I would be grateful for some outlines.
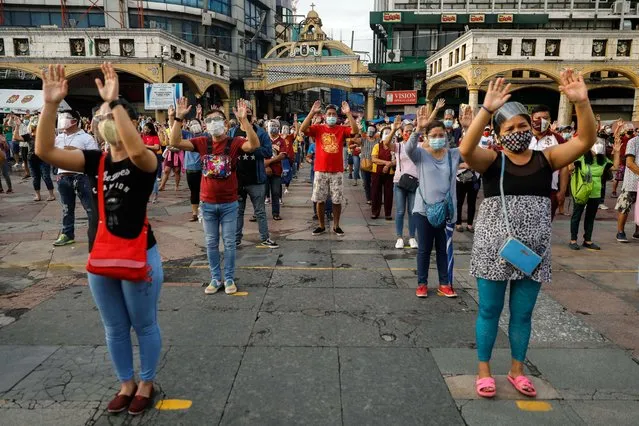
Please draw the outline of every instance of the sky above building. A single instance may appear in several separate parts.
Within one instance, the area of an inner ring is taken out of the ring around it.
[[[331,38],[335,40],[340,40],[350,46],[352,34],[354,30],[353,50],[358,51],[368,52],[369,56],[362,55],[362,58],[370,60],[372,55],[373,41],[373,33],[369,25],[369,14],[373,7],[373,0],[354,0],[350,1],[340,0],[300,0],[297,7],[297,14],[302,15],[306,15],[311,9],[311,3],[315,4],[315,9],[322,20],[324,32]]]

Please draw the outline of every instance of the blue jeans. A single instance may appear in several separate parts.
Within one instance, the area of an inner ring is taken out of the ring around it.
[[[118,378],[122,382],[134,379],[133,350],[131,340],[131,326],[135,330],[139,344],[141,370],[140,375],[141,380],[146,381],[154,380],[161,350],[161,336],[157,318],[159,298],[164,277],[161,260],[157,245],[147,250],[147,262],[151,269],[151,282],[136,282],[124,281],[88,273],[88,280],[91,292],[99,311],[105,329],[106,341],[112,362]]]
[[[403,234],[404,217],[407,212],[408,220],[409,237],[414,239],[416,227],[412,212],[414,206],[415,196],[415,192],[411,192],[401,188],[395,182],[394,187],[394,195],[396,206],[396,214],[395,219],[396,233],[398,238],[402,238]]]
[[[230,281],[234,281],[236,248],[236,233],[238,209],[238,201],[227,203],[214,203],[200,202],[200,208],[205,236],[208,260],[212,279],[222,282],[221,277],[220,254],[219,250],[220,228],[224,247],[224,283]]]
[[[265,184],[257,184],[253,185],[240,186],[239,191],[237,224],[236,229],[236,241],[241,243],[243,236],[244,214],[246,206],[247,197],[249,197],[253,206],[254,212],[258,225],[261,241],[265,241],[269,239],[268,225],[265,208]]]
[[[92,193],[88,177],[83,174],[75,174],[71,175],[58,175],[58,189],[63,208],[62,229],[62,233],[71,239],[75,237],[74,229],[75,221],[75,214],[76,194],[79,199],[87,214],[90,222],[94,220],[95,220],[93,212],[94,207]],[[90,223],[89,229],[93,229]]]
[[[372,178],[371,173],[372,172],[368,171],[361,170],[361,174],[363,186],[365,191],[366,200],[371,202],[371,188]]]
[[[35,155],[33,155],[28,159],[28,163],[32,178],[33,182],[33,187],[35,191],[40,191],[41,187],[41,180],[43,180],[48,190],[53,190],[54,186],[51,177],[51,169],[50,165],[41,160],[40,158]]]
[[[353,178],[356,180],[360,179],[360,157],[354,155],[353,158]]]
[[[8,154],[7,156],[7,160],[1,165],[0,166],[0,172],[4,178],[8,187],[8,189],[12,189],[12,184],[10,176],[10,169],[9,160],[10,156]],[[3,189],[1,179],[0,180],[0,190],[2,190]]]
[[[434,244],[436,252],[436,261],[440,285],[450,285],[448,273],[447,260],[446,231],[445,227],[436,228],[432,226],[425,216],[415,213],[413,217],[416,227],[419,244],[417,258],[417,266],[418,284],[428,284],[428,275],[430,263],[430,257]]]
[[[314,177],[315,173],[314,169],[314,165],[315,164],[311,163],[310,174],[310,179],[311,185],[314,181]]]
[[[510,307],[509,336],[512,358],[521,362],[525,362],[531,331],[531,323],[532,313],[541,287],[541,283],[528,279],[511,281],[509,307]],[[497,336],[499,319],[503,308],[507,281],[495,281],[477,278],[477,282],[479,293],[479,310],[476,325],[476,338],[479,361],[484,362],[490,361],[494,344]]]

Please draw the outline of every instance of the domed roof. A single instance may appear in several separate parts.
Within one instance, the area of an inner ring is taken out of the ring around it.
[[[313,10],[312,10],[308,12],[307,17],[308,18],[319,18],[319,16],[317,12]]]

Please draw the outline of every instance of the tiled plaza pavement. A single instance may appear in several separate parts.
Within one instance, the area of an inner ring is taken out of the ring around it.
[[[458,425],[511,424],[568,425],[637,425],[639,417],[639,366],[633,356],[639,357],[639,292],[637,288],[637,242],[623,246],[614,242],[614,213],[602,212],[595,231],[603,252],[570,252],[565,246],[569,218],[561,217],[555,222],[554,283],[545,287],[535,312],[533,336],[526,366],[540,393],[534,402],[517,395],[503,377],[509,367],[506,308],[493,359],[499,395],[495,401],[477,400],[473,386],[476,363],[474,325],[477,309],[477,286],[468,274],[471,233],[455,234],[456,269],[454,282],[461,297],[450,301],[432,294],[425,300],[416,299],[415,251],[394,249],[394,226],[385,220],[370,221],[361,187],[347,186],[348,200],[342,225],[348,236],[311,237],[309,186],[300,177],[284,198],[283,222],[269,223],[281,249],[256,249],[256,224],[248,222],[244,245],[237,254],[237,283],[242,296],[203,295],[202,283],[208,280],[201,225],[187,222],[189,211],[186,191],[162,193],[160,203],[149,208],[164,263],[166,280],[161,299],[159,319],[163,335],[163,352],[157,378],[158,400],[190,400],[190,408],[177,410],[153,409],[140,418],[107,415],[103,410],[117,388],[104,342],[103,330],[82,271],[86,256],[86,221],[79,220],[77,245],[52,249],[60,221],[59,203],[31,203],[26,184],[17,184],[18,194],[0,198],[0,425],[156,424],[161,425],[294,425]]]

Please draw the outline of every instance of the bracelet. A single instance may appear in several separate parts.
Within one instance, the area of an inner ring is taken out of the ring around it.
[[[185,120],[182,118],[180,118],[176,116],[174,119],[174,121],[182,123]]]
[[[123,105],[124,101],[122,99],[118,98],[119,99],[114,100],[109,103],[109,108],[112,110],[119,105]]]
[[[491,111],[483,105],[480,107],[490,114],[493,115],[494,113],[495,112]]]

